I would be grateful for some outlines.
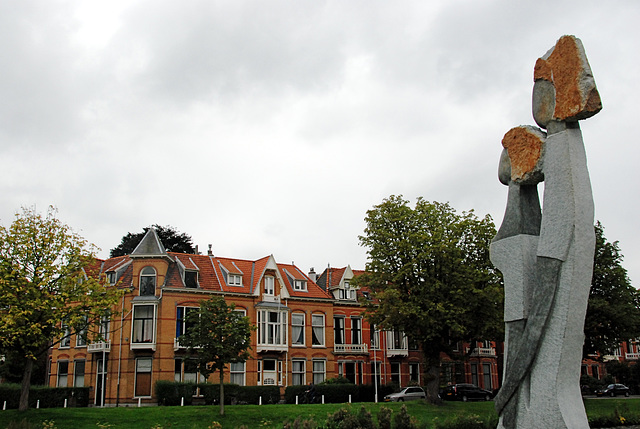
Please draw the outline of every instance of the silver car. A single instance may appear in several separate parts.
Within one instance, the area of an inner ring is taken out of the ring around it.
[[[409,400],[426,399],[426,395],[424,391],[421,387],[414,386],[405,388],[399,392],[395,393],[385,396],[384,401],[387,402],[400,402]]]

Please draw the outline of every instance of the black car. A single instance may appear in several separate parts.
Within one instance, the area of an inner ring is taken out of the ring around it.
[[[599,390],[596,392],[597,396],[609,396],[614,397],[618,395],[623,395],[627,397],[630,395],[630,389],[626,386],[622,384],[616,384],[610,384],[604,388]]]
[[[482,400],[489,401],[493,397],[492,392],[478,387],[472,384],[457,384],[445,387],[442,394],[442,399],[449,400],[460,400],[466,402],[470,400]]]

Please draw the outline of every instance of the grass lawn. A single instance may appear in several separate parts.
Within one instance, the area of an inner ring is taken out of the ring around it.
[[[345,404],[315,405],[238,405],[225,407],[226,416],[220,417],[218,406],[104,408],[33,409],[23,413],[14,410],[0,411],[0,428],[7,428],[11,423],[14,428],[42,428],[42,421],[54,421],[56,429],[99,429],[103,428],[120,429],[150,429],[158,426],[164,429],[206,429],[215,421],[221,423],[223,428],[233,429],[245,424],[249,428],[281,428],[286,419],[292,420],[299,416],[303,418],[313,418],[317,423],[325,422],[328,413],[333,413]],[[421,401],[407,402],[408,412],[422,423],[431,423],[435,417],[443,420],[459,413],[476,414],[482,417],[496,416],[492,402],[476,402],[472,403],[448,402],[439,407],[429,405]],[[625,399],[585,400],[588,416],[612,414],[616,408],[632,410],[640,410],[640,398]],[[394,403],[380,404],[364,403],[350,405],[357,411],[363,404],[375,417],[381,406],[388,406],[397,414],[402,404]],[[32,426],[18,424],[24,420]]]

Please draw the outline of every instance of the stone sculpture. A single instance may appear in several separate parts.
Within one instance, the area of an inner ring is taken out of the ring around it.
[[[536,61],[534,70],[533,115],[537,124],[547,132],[531,126],[516,127],[505,134],[499,172],[500,181],[509,187],[507,204],[503,222],[491,245],[491,260],[504,275],[505,293],[506,362],[503,384],[494,402],[500,417],[499,428],[588,428],[579,383],[584,323],[591,279],[595,244],[593,202],[584,146],[578,121],[594,115],[603,108],[581,41],[573,36],[563,36],[550,51]],[[536,186],[543,179],[545,183],[542,212]]]

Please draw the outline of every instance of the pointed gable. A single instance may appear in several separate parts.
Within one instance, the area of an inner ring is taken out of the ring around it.
[[[140,257],[168,257],[168,255],[154,228],[149,228],[143,238],[133,251],[130,256],[131,258]]]

